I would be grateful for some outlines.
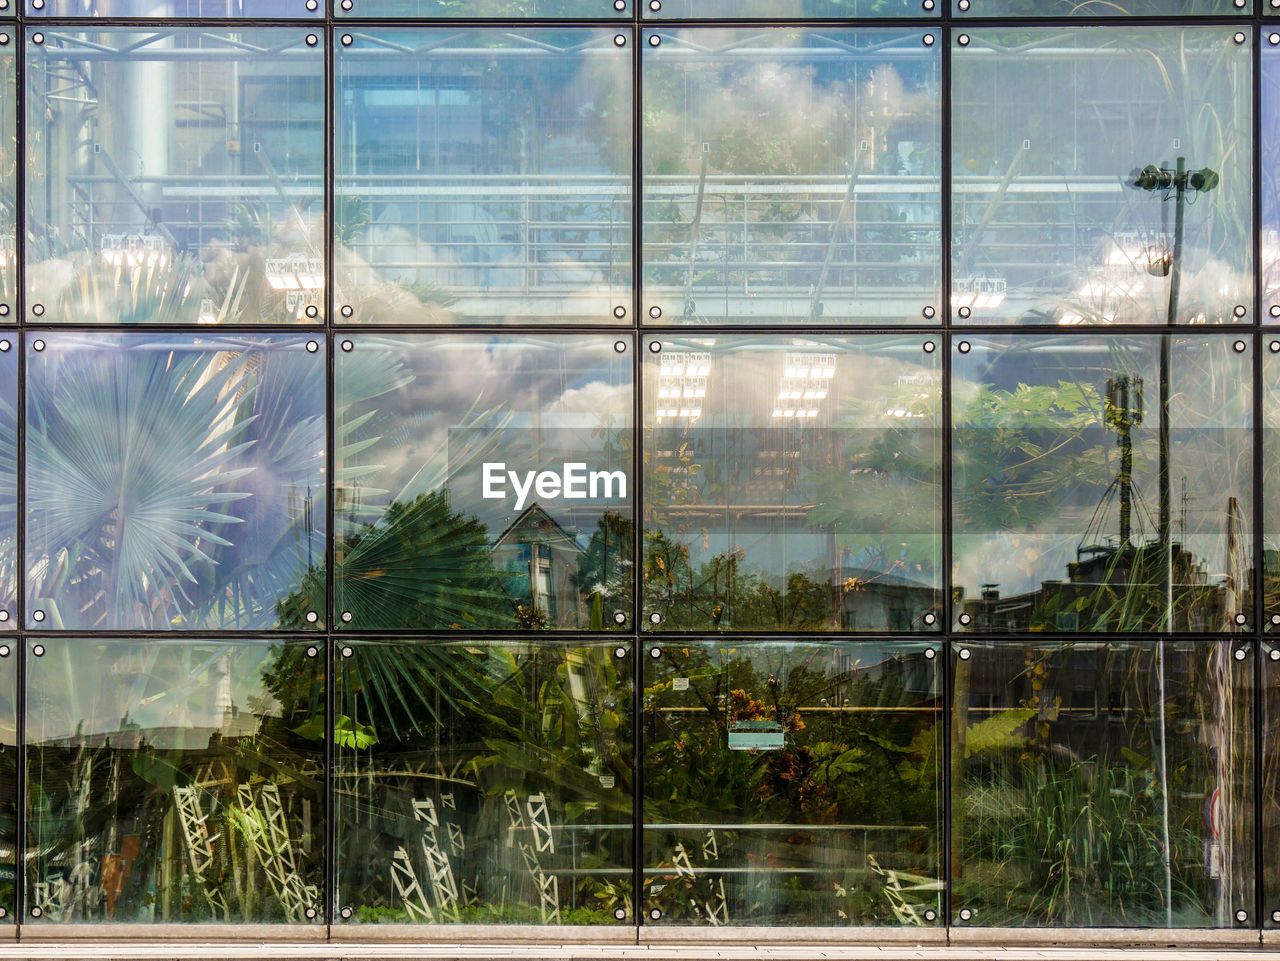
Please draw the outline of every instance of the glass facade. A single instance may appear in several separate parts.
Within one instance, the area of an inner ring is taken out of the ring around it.
[[[1280,921],[1280,341],[1280,0],[0,0],[0,937],[202,937],[360,940],[492,936],[696,940],[724,928],[741,938],[1056,939],[1064,929],[1147,929],[1134,940],[1256,943]]]

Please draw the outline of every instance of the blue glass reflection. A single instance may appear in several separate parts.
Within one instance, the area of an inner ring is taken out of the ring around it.
[[[643,310],[661,323],[918,323],[940,317],[940,33],[929,29],[728,29],[644,30],[642,47],[644,134],[642,159],[644,236]]]
[[[505,29],[362,31],[338,49],[336,224],[337,305],[342,319],[379,323],[625,323],[631,288],[631,56],[614,29],[586,28],[512,32]]]
[[[292,336],[217,338],[187,335],[104,334],[100,336],[52,333],[28,340],[26,428],[27,458],[26,580],[28,625],[50,628],[243,629],[316,626],[324,613],[325,473],[325,371],[319,342]]]

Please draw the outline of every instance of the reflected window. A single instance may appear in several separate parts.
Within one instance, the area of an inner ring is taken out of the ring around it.
[[[324,654],[313,646],[259,641],[141,641],[53,638],[27,646],[27,866],[25,923],[309,923],[322,916],[324,844]]]
[[[614,629],[628,623],[632,592],[632,394],[630,341],[597,334],[578,336],[407,335],[354,337],[341,341],[336,361],[336,605],[342,625],[357,629]]]
[[[942,912],[941,691],[935,650],[926,644],[741,642],[727,640],[655,646],[644,659],[645,923],[826,926],[940,924]]]
[[[632,657],[628,646],[473,640],[462,643],[351,642],[337,662],[335,803],[338,922],[604,925],[632,921]]]
[[[975,29],[955,39],[952,85],[952,314],[959,322],[1060,324],[1167,323],[1232,323],[1250,319],[1253,298],[1250,122],[1250,34],[1227,27],[1108,27]]]
[[[979,642],[962,647],[953,661],[955,703],[970,706],[957,714],[952,732],[952,923],[985,926],[1174,927],[1250,927],[1255,888],[1251,648],[1227,641],[1110,641],[1079,643]]]
[[[659,630],[886,631],[939,629],[941,525],[940,353],[935,339],[874,336],[811,339],[738,336],[651,340],[645,353],[644,607],[646,628]]]
[[[149,27],[141,29],[49,30],[30,34],[26,66],[27,130],[40,132],[27,140],[26,312],[30,320],[87,324],[318,322],[324,306],[324,53],[320,35],[297,27],[236,30]]]
[[[973,631],[1237,631],[1247,626],[1252,605],[1251,567],[1253,502],[1251,353],[1248,342],[1228,336],[1135,335],[1107,337],[1013,335],[959,342],[952,372],[953,590],[957,598],[958,627]]]
[[[325,613],[325,364],[320,342],[292,335],[213,338],[171,334],[48,334],[27,340],[26,453],[26,626],[50,629],[256,629],[320,627]]]
[[[647,317],[665,323],[920,323],[940,315],[940,36],[930,29],[770,29],[766,31],[705,29],[645,32],[643,46],[643,175],[644,258],[642,303]]]
[[[631,297],[631,47],[615,43],[616,29],[591,28],[521,31],[495,29],[362,31],[338,48],[336,227],[337,305],[343,321],[382,323],[626,323]]]

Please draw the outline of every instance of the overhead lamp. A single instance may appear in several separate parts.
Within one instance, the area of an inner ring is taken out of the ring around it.
[[[812,379],[833,380],[836,372],[836,356],[832,353],[800,352],[788,352],[785,357],[783,375],[786,380],[805,380]]]
[[[164,239],[156,234],[120,233],[118,234],[104,234],[101,239],[99,253],[102,260],[111,266],[116,267],[138,268],[163,266],[168,260],[167,248]]]
[[[1000,306],[1006,298],[1007,282],[1001,277],[975,275],[953,279],[950,301],[954,310],[964,307],[975,309],[992,309]]]
[[[710,374],[711,366],[711,356],[710,352],[692,351],[664,351],[660,356],[660,376],[696,376],[705,377]]]
[[[322,290],[324,285],[323,265],[320,258],[293,254],[283,258],[267,258],[265,262],[266,279],[273,289],[282,290]]]

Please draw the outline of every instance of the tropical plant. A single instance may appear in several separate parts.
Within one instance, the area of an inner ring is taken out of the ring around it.
[[[315,354],[286,352],[269,340],[225,343],[222,349],[195,341],[128,335],[62,342],[58,335],[48,335],[48,350],[35,362],[27,399],[29,599],[53,627],[259,627],[275,623],[275,601],[293,590],[323,560],[323,370]]]

